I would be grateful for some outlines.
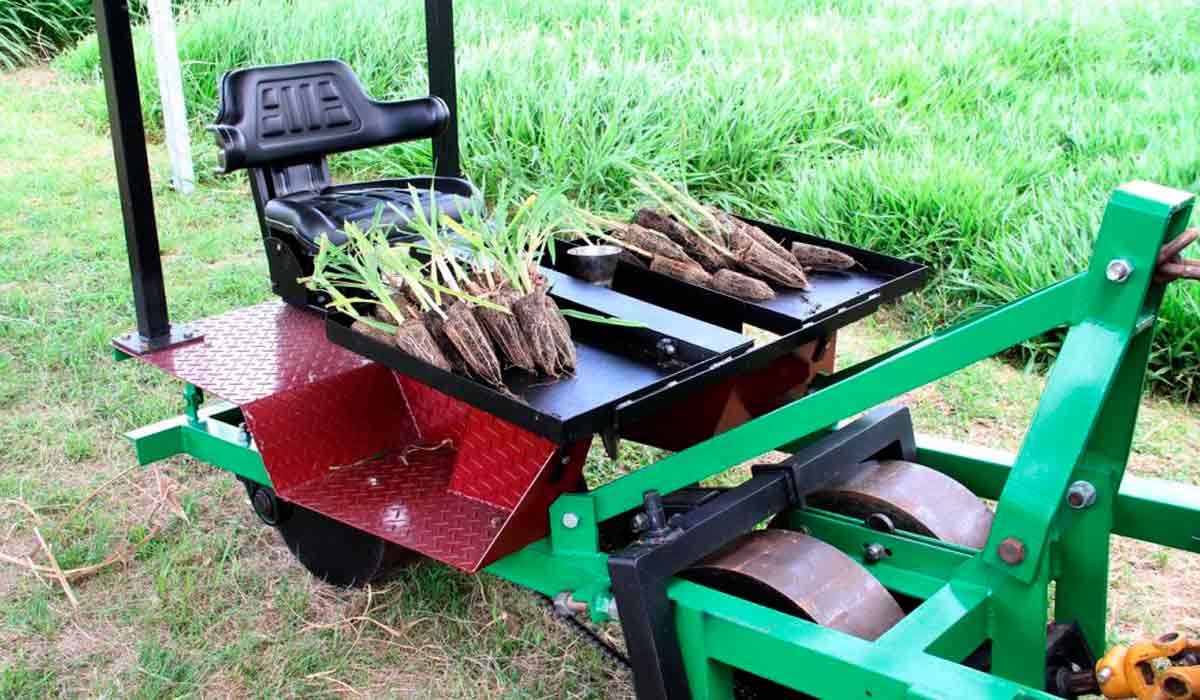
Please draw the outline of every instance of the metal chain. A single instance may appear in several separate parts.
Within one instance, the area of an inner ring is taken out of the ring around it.
[[[632,670],[631,663],[621,651],[598,635],[592,630],[573,616],[561,614],[550,597],[543,594],[537,593],[539,600],[548,607],[552,617],[560,620],[577,633],[588,643],[595,647],[605,656],[627,670]]]

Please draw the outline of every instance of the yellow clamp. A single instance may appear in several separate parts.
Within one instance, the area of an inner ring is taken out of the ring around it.
[[[1200,640],[1187,638],[1177,633],[1169,633],[1152,640],[1142,640],[1128,646],[1118,645],[1109,650],[1095,667],[1095,675],[1104,696],[1110,700],[1122,700],[1132,698],[1139,700],[1200,700],[1200,647]],[[1181,664],[1168,666],[1172,662]]]

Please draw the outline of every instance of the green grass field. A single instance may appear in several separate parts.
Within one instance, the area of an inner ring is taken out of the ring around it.
[[[759,3],[733,28],[734,4],[596,14],[583,2],[546,3],[525,23],[512,19],[533,2],[460,3],[467,165],[476,178],[572,179],[586,200],[622,207],[620,162],[633,161],[684,178],[740,209],[882,249],[930,256],[943,274],[919,299],[852,328],[839,339],[842,362],[865,358],[910,338],[936,318],[1036,286],[1081,267],[1106,190],[1135,175],[1198,190],[1195,134],[1197,13],[1172,4],[1155,7],[1180,19],[1160,22],[1132,4],[1101,10],[1080,2],[1047,17],[1042,10],[906,3],[789,12],[787,3]],[[42,533],[64,568],[91,565],[155,532],[131,560],[74,585],[77,610],[53,581],[0,561],[0,697],[625,697],[631,693],[626,676],[548,617],[527,593],[490,577],[469,577],[430,563],[371,591],[339,591],[312,582],[271,531],[256,522],[234,478],[188,459],[173,459],[156,472],[138,469],[120,433],[179,412],[181,386],[136,362],[113,363],[107,340],[132,326],[132,313],[110,145],[95,121],[102,106],[94,87],[42,69],[0,75],[0,236],[0,553],[43,561],[34,531]],[[198,318],[269,298],[266,268],[244,180],[205,180],[190,198],[169,191],[164,148],[151,149],[168,290],[175,319]],[[306,58],[267,47],[281,35],[309,44],[315,55],[343,55],[365,73],[380,96],[411,93],[419,80],[419,48],[370,38],[378,13],[391,12],[395,31],[411,37],[417,22],[391,4],[344,16],[339,32],[302,31],[296,6],[279,10],[287,31],[250,31],[267,11],[246,4],[212,12],[244,13],[243,24],[210,39],[225,61]],[[1040,373],[990,360],[906,397],[923,431],[1015,450],[1043,385]],[[1113,553],[1111,642],[1174,629],[1200,635],[1200,557],[1118,539]],[[1149,396],[1139,420],[1132,471],[1195,483],[1200,479],[1200,424],[1193,406]],[[381,160],[342,160],[344,170],[398,172],[421,165],[419,153],[397,148]],[[577,106],[608,105],[606,120],[576,123]],[[160,507],[162,487],[174,494],[186,519]],[[1177,320],[1189,312],[1190,297],[1171,291]],[[597,459],[595,468],[611,474],[627,467]],[[773,105],[774,119],[746,116]],[[188,68],[213,75],[226,64]],[[1051,136],[1072,133],[1070,150]],[[519,27],[494,35],[477,27]],[[630,135],[632,122],[653,127]]]
[[[564,187],[588,204],[620,211],[636,198],[628,184],[629,164],[659,172],[734,210],[873,249],[927,259],[943,274],[918,319],[932,324],[1019,296],[1081,269],[1107,193],[1124,180],[1142,178],[1193,191],[1200,186],[1200,134],[1192,127],[1200,107],[1200,5],[1180,0],[1152,4],[1138,1],[1041,3],[783,0],[640,3],[586,0],[462,2],[456,7],[465,170],[475,181],[514,180]],[[329,57],[345,58],[380,99],[425,94],[423,22],[409,2],[233,2],[195,5],[180,20],[179,38],[191,115],[198,125],[214,117],[217,77],[234,66]],[[1163,308],[1152,380],[1159,386],[1187,396],[1196,392],[1200,361],[1200,288],[1173,290]],[[347,157],[340,164],[351,170],[405,174],[428,166],[427,145],[411,145]],[[98,58],[92,42],[59,60],[61,69],[82,80],[95,78]],[[155,74],[141,73],[149,114],[157,118]],[[148,40],[141,36],[141,55],[149,64]]]

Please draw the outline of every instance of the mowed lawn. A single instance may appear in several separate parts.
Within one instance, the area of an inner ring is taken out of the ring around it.
[[[138,469],[120,433],[180,412],[181,385],[135,362],[115,363],[107,340],[132,326],[132,311],[109,141],[95,126],[96,91],[63,81],[44,68],[0,75],[0,307],[0,553],[45,563],[36,535],[43,536],[63,568],[86,567],[151,536],[126,565],[115,565],[73,585],[77,608],[52,580],[0,561],[0,698],[59,696],[152,697],[273,697],[292,696],[532,698],[629,696],[626,675],[551,619],[528,593],[492,578],[466,576],[434,563],[421,563],[406,576],[370,590],[344,592],[313,582],[271,531],[258,523],[233,477],[188,459],[173,459],[156,470]],[[152,152],[168,291],[175,319],[197,318],[269,298],[266,269],[244,180],[204,180],[196,193],[186,198],[168,190],[164,149],[155,143]],[[1043,383],[1041,375],[991,360],[906,397],[923,431],[1013,449],[1018,445]],[[1200,557],[1118,539],[1113,554],[1110,642],[1173,629],[1200,635]],[[1193,407],[1148,397],[1139,421],[1132,471],[1195,483],[1200,479],[1200,422]],[[915,335],[914,308],[937,302],[938,290],[846,331],[839,347],[845,362],[866,358]],[[595,468],[609,474],[631,466],[605,464],[597,454]],[[601,630],[619,640],[618,627]]]

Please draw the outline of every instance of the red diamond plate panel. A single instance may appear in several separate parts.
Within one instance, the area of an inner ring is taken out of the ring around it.
[[[464,570],[476,570],[548,533],[548,506],[561,492],[580,488],[586,441],[564,448],[328,342],[320,317],[273,301],[197,322],[204,340],[139,357],[181,379],[240,405],[273,484],[281,497]],[[452,443],[434,452],[424,449],[448,439]]]
[[[290,489],[311,479],[324,477],[332,466],[347,465],[415,443],[419,439],[403,394],[392,378],[390,370],[374,363],[341,374],[298,386],[242,406],[248,427],[255,439],[276,490],[284,499],[295,500]]]
[[[144,360],[183,380],[200,387],[215,395],[241,405],[303,385],[317,382],[369,364],[368,360],[326,340],[323,319],[276,301],[243,308],[194,323],[204,340],[138,356]]]
[[[474,571],[548,533],[548,506],[561,493],[582,488],[581,475],[589,442],[560,446],[328,342],[321,318],[277,301],[241,309],[196,323],[204,340],[144,355],[140,358],[186,381],[240,405],[279,495],[323,514],[465,570]],[[701,396],[626,428],[625,434],[633,439],[675,449],[688,446],[775,407],[790,392],[803,391],[813,372],[811,344],[757,372],[709,389]],[[436,451],[412,450],[432,446],[448,439],[450,444]]]
[[[450,439],[457,445],[461,434],[465,427],[467,414],[475,409],[467,404],[413,379],[397,372],[395,376],[407,400],[419,433],[422,439],[433,442]]]
[[[464,570],[475,571],[508,518],[509,512],[451,493],[448,488],[455,451],[447,448],[436,452],[412,452],[406,458],[398,454],[329,472],[294,489],[291,493],[293,500],[319,512]]]

